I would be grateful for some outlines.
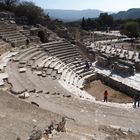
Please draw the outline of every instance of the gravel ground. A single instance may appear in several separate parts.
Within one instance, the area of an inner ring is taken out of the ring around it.
[[[62,95],[64,94],[56,95],[51,94],[47,95],[43,94],[43,93],[38,96],[31,96],[26,100],[22,100],[6,92],[1,91],[0,94],[0,140],[16,140],[17,136],[21,138],[21,140],[25,140],[35,128],[43,130],[53,121],[57,122],[61,120],[62,116],[66,116],[66,133],[59,133],[52,138],[55,140],[91,140],[94,138],[97,140],[125,140],[123,139],[132,140],[138,140],[139,135],[138,131],[140,128],[140,122],[139,120],[140,110],[131,108],[127,109],[112,107],[104,105],[97,104],[79,99],[74,97],[66,97]],[[33,101],[39,104],[40,108],[34,106],[29,103]]]
[[[46,128],[51,122],[55,120],[58,121],[61,119],[61,116],[57,114],[53,113],[52,113],[49,111],[38,108],[30,104],[23,101],[22,101],[6,92],[0,91],[0,140],[16,140],[17,137],[19,137],[23,140],[27,139],[27,138],[33,129],[34,131],[34,127],[38,127],[37,128],[42,130]]]
[[[63,135],[67,135],[67,138],[63,137],[62,140],[66,139],[67,140],[80,140],[85,138],[85,140],[92,140],[93,137],[97,140],[108,140],[112,138],[111,140],[123,140],[123,138],[125,138],[129,140],[137,140],[137,136],[139,136],[138,132],[140,128],[140,123],[139,119],[140,109],[128,108],[120,108],[109,106],[105,106],[109,103],[99,104],[98,104],[82,100],[78,98],[72,97],[63,97],[63,95],[46,95],[40,94],[38,97],[32,96],[27,100],[25,101],[29,102],[33,101],[39,104],[41,108],[51,111],[55,113],[60,114],[69,118],[67,122],[66,129],[67,127],[67,134],[63,134]],[[125,130],[127,131],[120,134],[117,134],[120,128]],[[117,128],[115,133],[112,134],[113,127]],[[105,126],[106,128],[110,127],[108,131],[103,131]],[[129,129],[132,134],[133,135],[128,134]],[[126,132],[126,136],[121,136],[124,134],[121,134]],[[61,140],[60,136],[59,139]]]

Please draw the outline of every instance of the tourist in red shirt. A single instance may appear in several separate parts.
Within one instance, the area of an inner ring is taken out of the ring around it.
[[[104,102],[107,102],[108,98],[108,94],[107,89],[104,93]]]

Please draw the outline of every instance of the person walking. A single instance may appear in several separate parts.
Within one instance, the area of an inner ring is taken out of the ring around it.
[[[136,106],[140,107],[140,94],[135,94],[134,97],[134,108],[138,107]]]
[[[104,95],[104,102],[107,102],[108,100],[108,94],[107,90],[105,90]]]

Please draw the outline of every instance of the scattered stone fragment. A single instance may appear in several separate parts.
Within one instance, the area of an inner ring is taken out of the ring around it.
[[[39,94],[36,94],[36,97],[39,97]]]
[[[39,107],[39,103],[38,105],[37,103],[32,101],[31,104],[36,106]]]
[[[54,123],[53,121],[50,125],[49,127],[48,125],[49,134],[51,134],[53,129],[54,129]]]
[[[36,122],[38,121],[34,119],[31,121]]]
[[[70,98],[71,98],[71,95],[63,95],[63,97]]]
[[[46,138],[44,137],[39,140],[46,140]]]
[[[39,94],[43,92],[43,91],[44,90],[40,90],[35,93]]]
[[[20,97],[18,98],[25,99],[30,97],[30,94],[27,92],[24,93],[18,96]]]
[[[66,120],[63,116],[62,120],[58,125],[56,130],[59,132],[66,132],[65,126],[66,122]]]
[[[53,93],[52,94],[52,95],[56,95],[58,93],[55,92]]]
[[[45,92],[45,94],[50,94],[49,90],[48,92]]]
[[[40,130],[33,130],[32,134],[29,136],[28,140],[40,140],[42,137],[42,131]]]
[[[35,93],[36,91],[36,89],[33,89],[28,92],[30,92]]]

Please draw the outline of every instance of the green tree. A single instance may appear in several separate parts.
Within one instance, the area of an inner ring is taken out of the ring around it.
[[[26,17],[29,23],[30,24],[34,25],[35,24],[40,23],[40,21],[44,15],[43,10],[39,7],[34,4],[35,3],[29,2],[24,2],[20,3],[16,8],[16,11],[15,12],[16,16],[21,17]]]
[[[2,10],[4,10],[12,12],[14,12],[15,9],[17,4],[19,3],[19,0],[0,0],[0,10],[4,11]]]
[[[132,38],[138,38],[139,36],[140,31],[139,24],[138,22],[134,21],[129,21],[125,23],[123,29],[123,33],[129,37]]]
[[[85,29],[86,24],[85,19],[83,16],[81,25],[82,29]]]
[[[4,5],[8,7],[8,6],[12,6],[18,3],[20,1],[18,0],[1,0]]]
[[[107,14],[108,13],[101,13],[99,17],[100,21],[100,22],[102,25],[103,26],[109,27],[112,26],[113,22],[113,17],[112,16]]]
[[[86,21],[86,28],[85,26],[86,30],[90,30],[92,25],[92,21],[89,17]]]

